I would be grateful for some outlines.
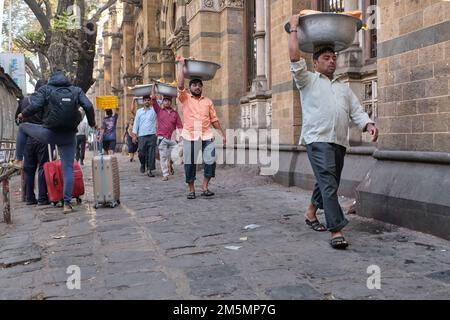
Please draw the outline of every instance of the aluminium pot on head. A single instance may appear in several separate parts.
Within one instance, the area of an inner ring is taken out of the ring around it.
[[[133,94],[134,96],[139,97],[150,95],[151,95],[152,91],[152,88],[153,84],[146,84],[142,85],[136,85],[136,86],[132,88]]]
[[[361,29],[363,24],[361,20],[349,15],[334,13],[320,13],[316,14],[312,14],[299,17],[299,25],[297,29],[297,34],[300,50],[307,53],[313,53],[316,46],[329,45],[337,52],[347,49],[354,41],[357,32]],[[285,29],[288,33],[290,29],[290,23],[288,22],[285,26]]]
[[[159,94],[164,96],[177,97],[177,88],[160,82],[156,82],[156,89]]]
[[[217,70],[222,67],[218,64],[213,62],[207,61],[198,60],[190,59],[185,59],[185,77],[189,79],[200,79],[204,81],[212,80],[215,77]]]

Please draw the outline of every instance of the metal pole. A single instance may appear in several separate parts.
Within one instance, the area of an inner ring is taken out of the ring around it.
[[[4,0],[0,0],[0,53],[3,52],[3,24],[4,6]]]
[[[12,0],[10,0],[9,3],[9,47],[9,52],[12,52]]]

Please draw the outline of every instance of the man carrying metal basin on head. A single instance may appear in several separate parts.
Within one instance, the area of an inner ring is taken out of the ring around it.
[[[215,177],[215,170],[216,166],[215,159],[215,148],[213,134],[209,128],[212,126],[219,131],[225,145],[226,141],[225,134],[220,125],[212,100],[202,95],[203,91],[203,83],[201,79],[197,78],[191,79],[189,83],[189,93],[185,88],[184,83],[186,75],[186,60],[182,57],[177,57],[177,68],[178,98],[182,106],[183,118],[183,132],[182,130],[183,145],[184,165],[186,181],[189,187],[188,199],[196,199],[195,188],[197,157],[198,152],[202,150],[204,166],[204,179],[201,188],[201,196],[210,197],[215,194],[208,189],[209,183],[211,178]]]
[[[158,104],[155,91],[156,91],[156,83],[152,88],[151,102],[157,115],[157,144],[160,155],[160,163],[163,175],[163,181],[168,181],[170,174],[174,175],[174,169],[171,160],[171,151],[177,146],[177,142],[173,136],[177,128],[182,130],[183,126],[180,117],[177,111],[172,108],[172,101],[173,97],[169,95],[163,95],[162,105]]]
[[[308,156],[317,182],[311,199],[311,203],[305,214],[306,224],[316,231],[329,231],[331,235],[330,245],[336,249],[345,249],[348,245],[341,230],[348,224],[338,200],[337,193],[344,162],[344,158],[348,144],[348,131],[350,119],[362,130],[369,132],[375,142],[378,136],[378,131],[373,122],[365,112],[357,98],[348,85],[342,82],[334,74],[336,67],[336,56],[333,45],[326,45],[314,46],[313,59],[315,72],[308,72],[305,60],[300,56],[298,35],[299,16],[295,15],[290,18],[289,42],[288,46],[291,64],[291,71],[297,87],[300,91],[303,123],[302,122],[301,144],[306,145]],[[319,208],[324,209],[327,227],[320,223],[315,215]]]

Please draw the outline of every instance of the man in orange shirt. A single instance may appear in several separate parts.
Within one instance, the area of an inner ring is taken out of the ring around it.
[[[178,98],[182,105],[183,119],[183,128],[182,132],[185,176],[186,176],[186,182],[189,186],[189,190],[188,199],[196,199],[194,182],[196,178],[196,160],[200,149],[202,150],[204,166],[204,180],[201,189],[201,196],[210,197],[215,194],[208,189],[209,182],[211,178],[215,177],[215,170],[216,166],[215,159],[215,147],[213,134],[209,128],[212,126],[219,131],[223,139],[223,143],[226,144],[226,137],[220,125],[212,100],[202,95],[203,84],[201,79],[192,79],[189,83],[189,93],[184,86],[185,74],[185,63],[184,58],[179,57],[177,66]]]

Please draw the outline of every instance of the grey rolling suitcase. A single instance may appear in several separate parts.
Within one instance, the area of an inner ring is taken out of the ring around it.
[[[120,204],[120,182],[118,160],[115,155],[103,155],[102,153],[95,152],[98,154],[92,158],[92,167],[94,191],[94,208],[96,209],[101,205],[113,208]]]

